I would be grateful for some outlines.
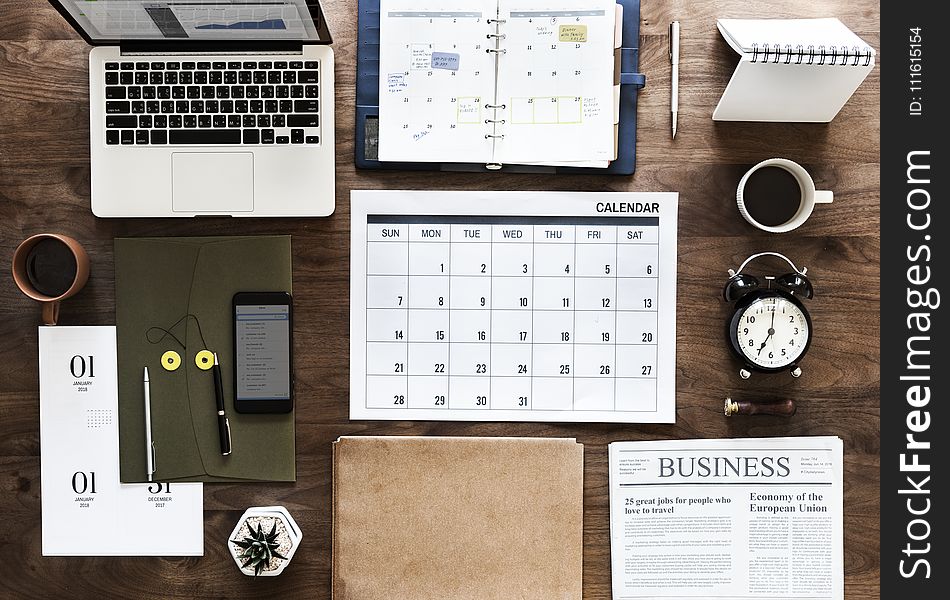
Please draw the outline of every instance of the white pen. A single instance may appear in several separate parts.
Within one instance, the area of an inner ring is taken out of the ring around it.
[[[678,21],[673,21],[670,25],[669,33],[670,41],[670,50],[669,50],[671,65],[671,102],[672,124],[672,137],[675,139],[677,128],[678,100],[679,57],[680,49],[680,25]]]
[[[147,365],[144,369],[143,385],[144,389],[145,426],[146,440],[146,449],[147,471],[148,481],[151,482],[155,471],[154,448],[152,438],[152,430],[150,412],[150,386]]]

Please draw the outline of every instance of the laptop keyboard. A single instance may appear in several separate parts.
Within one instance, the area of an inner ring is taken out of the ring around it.
[[[165,145],[228,145],[319,144],[319,61],[244,61],[240,62],[106,62],[104,75],[105,89],[106,145],[160,146]]]

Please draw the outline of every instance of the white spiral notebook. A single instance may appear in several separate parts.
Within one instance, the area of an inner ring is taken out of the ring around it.
[[[831,121],[874,67],[875,50],[835,18],[816,19],[719,19],[716,24],[724,38],[742,57],[713,115],[713,119],[719,121],[819,122]]]

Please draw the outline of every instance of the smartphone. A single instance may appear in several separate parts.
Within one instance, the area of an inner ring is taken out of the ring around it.
[[[292,337],[293,323],[291,294],[284,292],[239,292],[233,296],[233,337],[234,409],[241,413],[287,413],[293,409]]]

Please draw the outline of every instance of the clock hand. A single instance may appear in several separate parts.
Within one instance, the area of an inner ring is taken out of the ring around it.
[[[775,306],[773,306],[771,323],[770,325],[768,338],[767,336],[766,341],[770,338],[772,338],[775,332],[774,328],[775,318]],[[773,352],[775,349],[774,342],[773,340],[772,344]]]
[[[772,323],[769,328],[767,336],[758,350],[757,355],[761,355],[762,351],[766,345],[773,336],[775,332],[774,327],[774,323],[775,313],[773,310],[772,315]],[[773,344],[773,350],[774,348],[774,342]]]

